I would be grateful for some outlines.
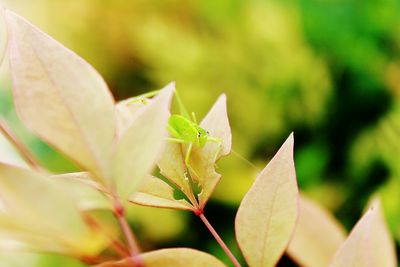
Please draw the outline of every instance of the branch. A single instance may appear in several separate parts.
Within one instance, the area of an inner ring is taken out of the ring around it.
[[[240,264],[231,251],[224,242],[213,227],[209,222],[206,217],[205,217],[203,212],[199,213],[196,213],[197,216],[200,217],[200,218],[211,233],[214,237],[223,250],[229,258],[234,265],[236,267],[241,267],[241,265]]]

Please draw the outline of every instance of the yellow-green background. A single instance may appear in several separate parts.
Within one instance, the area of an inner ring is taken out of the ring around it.
[[[332,211],[349,230],[358,219],[369,197],[377,191],[382,196],[389,225],[395,239],[400,239],[400,0],[273,0],[269,1],[249,0],[164,0],[2,0],[4,5],[22,15],[93,64],[105,78],[117,100],[147,91],[157,89],[174,80],[187,106],[201,118],[221,93],[227,93],[229,115],[233,133],[233,148],[260,168],[266,164],[291,131],[295,132],[295,159],[300,189]],[[199,248],[224,258],[222,252],[195,216],[184,212],[161,210],[141,207],[133,209],[130,215],[132,225],[146,250],[163,247],[184,246]],[[256,172],[246,163],[233,155],[220,161],[219,170],[224,176],[206,210],[206,214],[229,245],[234,247],[233,222],[237,206],[254,179]],[[13,111],[8,74],[3,66],[0,87],[0,112],[46,166],[55,172],[70,171],[76,169],[59,155],[31,135],[19,124]],[[80,266],[80,264],[57,256],[41,256],[35,266]],[[292,266],[288,259],[283,259],[281,266]]]

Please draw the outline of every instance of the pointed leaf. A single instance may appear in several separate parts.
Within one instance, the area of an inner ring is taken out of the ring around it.
[[[301,195],[300,202],[300,212],[299,217],[294,234],[290,242],[288,249],[289,256],[302,266],[315,267],[328,266],[332,260],[337,250],[346,238],[346,235],[342,225],[327,211],[311,200]]]
[[[9,53],[13,85],[14,100],[18,114],[26,126],[74,160],[80,165],[101,177],[108,177],[107,167],[110,156],[115,131],[113,99],[105,83],[101,77],[91,66],[78,56],[22,18],[10,11],[6,11],[6,19],[10,34],[9,47]]]
[[[133,122],[125,132],[119,141],[114,158],[114,166],[113,181],[122,199],[126,200],[129,196],[138,186],[142,179],[151,171],[160,152],[166,136],[167,123],[169,116],[169,107],[173,93],[174,87],[169,85],[150,103],[136,113]]]
[[[28,168],[27,164],[24,160],[10,143],[4,135],[0,132],[0,162],[20,167]]]
[[[397,266],[395,250],[393,241],[391,238],[384,220],[379,200],[375,200],[370,208],[354,227],[346,241],[341,246],[338,250],[330,266],[331,267],[365,266],[376,267],[393,267]]]
[[[76,253],[77,255],[97,253],[104,241],[96,234],[87,227],[74,203],[72,198],[51,178],[35,172],[0,163],[0,193],[4,208],[0,222],[2,231],[7,231],[12,234],[14,228],[24,229],[25,234],[29,234],[35,238],[48,237],[56,244],[57,243],[64,248],[64,252],[70,254]]]
[[[169,208],[185,210],[194,210],[193,206],[183,199],[178,200],[174,198],[174,189],[166,183],[157,177],[153,177],[149,176],[144,180],[139,189],[137,193],[136,191],[129,199],[133,203],[146,206],[150,206],[162,208]]]
[[[224,94],[219,97],[205,118],[201,122],[201,127],[208,131],[211,137],[220,139],[223,142],[210,142],[209,140],[203,148],[198,147],[194,147],[191,157],[190,163],[198,176],[192,175],[199,183],[202,187],[202,191],[199,195],[200,206],[204,207],[219,181],[221,177],[221,175],[215,171],[215,162],[222,156],[229,154],[231,150],[231,144],[232,140],[231,131],[227,114],[226,105],[226,97]]]
[[[211,255],[197,250],[186,248],[174,248],[170,249],[163,249],[150,252],[142,254],[141,256],[146,267],[185,267],[189,266],[194,267],[226,267],[223,263]],[[122,261],[117,262],[105,263],[97,266],[100,267],[129,267],[133,266],[131,259],[127,259]]]
[[[117,135],[118,139],[122,136],[133,121],[135,118],[134,114],[140,110],[142,108],[146,106],[144,104],[140,102],[136,102],[132,103],[131,102],[134,97],[118,102],[115,106],[116,115]]]
[[[235,227],[238,243],[249,266],[254,267],[262,266],[264,267],[275,266],[281,256],[285,250],[293,233],[298,213],[298,191],[296,181],[296,177],[293,159],[293,134],[291,134],[274,157],[256,179],[253,185],[244,198],[238,210],[235,223]]]

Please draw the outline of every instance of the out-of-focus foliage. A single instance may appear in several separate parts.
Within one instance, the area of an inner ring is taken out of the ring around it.
[[[357,221],[369,196],[379,189],[392,233],[400,240],[400,173],[398,156],[400,148],[400,2],[392,0],[346,1],[327,1],[311,0],[287,1],[193,0],[189,1],[123,0],[98,1],[2,0],[6,5],[29,19],[93,64],[105,78],[118,99],[159,87],[174,79],[185,101],[202,118],[220,92],[227,93],[228,109],[233,135],[233,148],[258,166],[263,165],[266,156],[271,156],[290,131],[296,134],[295,160],[300,189],[335,212],[348,229]],[[231,235],[233,230],[217,219],[233,217],[235,208],[250,186],[257,171],[233,155],[219,163],[219,171],[224,175],[215,192],[214,200],[208,208],[224,235]],[[62,171],[75,170],[71,164],[27,133],[17,122],[12,111],[8,82],[2,79],[0,83],[0,110],[50,170]],[[188,228],[196,227],[200,234],[189,237],[171,222],[171,241],[173,236],[186,245],[199,243],[207,234],[202,231],[202,226],[192,222]],[[170,244],[164,240],[151,240],[149,246],[161,246]],[[170,228],[155,223],[154,227]],[[174,213],[179,221],[181,213]],[[209,248],[206,241],[201,248]],[[222,207],[227,213],[219,213]]]
[[[354,266],[379,266],[396,267],[397,265],[395,249],[387,228],[383,218],[380,202],[378,199],[375,199],[368,210],[354,227],[350,234],[337,251],[329,267],[337,267],[348,266],[350,262]]]

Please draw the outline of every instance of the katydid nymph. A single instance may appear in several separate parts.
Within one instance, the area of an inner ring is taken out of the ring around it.
[[[181,144],[187,146],[185,154],[185,165],[191,172],[197,175],[190,165],[190,158],[193,147],[197,146],[201,148],[205,146],[207,142],[211,142],[220,143],[214,158],[215,161],[222,147],[222,140],[216,137],[210,136],[210,134],[207,130],[202,128],[198,123],[194,112],[192,112],[190,116],[179,95],[178,91],[175,91],[175,98],[177,102],[180,114],[171,115],[168,122],[168,130],[171,136],[165,140]],[[147,99],[158,94],[161,90],[157,90],[137,96],[130,100],[128,104],[139,102],[143,104],[147,104]],[[232,149],[233,154],[248,164],[253,168],[259,172],[258,168],[238,153]]]
[[[197,122],[196,117],[193,111],[190,116],[177,91],[175,91],[175,97],[179,108],[180,114],[175,114],[170,116],[168,123],[168,130],[170,134],[170,137],[165,139],[168,141],[178,143],[187,146],[184,158],[186,167],[193,173],[196,175],[195,171],[193,169],[190,165],[190,158],[192,151],[193,147],[199,147],[201,148],[205,146],[207,142],[215,142],[220,144],[220,145],[216,152],[215,159],[221,150],[222,140],[218,138],[210,136],[209,132],[201,127]],[[147,98],[157,95],[160,91],[153,91],[148,93],[137,96],[127,103],[132,104],[138,102],[143,104],[147,104]]]

